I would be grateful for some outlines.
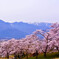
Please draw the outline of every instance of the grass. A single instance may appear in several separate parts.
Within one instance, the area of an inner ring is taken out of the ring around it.
[[[58,58],[59,59],[59,53],[57,52],[53,52],[55,53],[47,53],[47,57],[46,58],[42,55],[44,54],[39,54],[38,57],[38,59],[57,59]],[[27,59],[36,59],[36,57],[32,57],[32,56]],[[12,54],[10,57],[11,58],[13,58]],[[1,59],[8,59],[6,58],[0,58]],[[26,57],[25,57],[21,59],[26,59]],[[30,55],[29,54],[29,56],[30,56]]]
[[[59,53],[57,52],[53,53],[47,53],[47,57],[46,58],[42,55],[44,54],[40,54],[38,57],[38,59],[53,59],[58,58],[59,59]],[[29,57],[29,59],[37,59],[34,57]]]

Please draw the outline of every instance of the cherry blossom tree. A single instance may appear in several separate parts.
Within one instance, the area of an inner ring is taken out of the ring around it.
[[[59,53],[59,24],[57,23],[53,23],[55,24],[51,25],[52,29],[50,29],[50,32],[53,33],[49,35],[54,38],[51,40],[56,42],[54,42],[54,45],[58,51]]]
[[[46,56],[46,54],[48,50],[48,44],[51,38],[50,36],[50,32],[46,32],[41,30],[37,30],[33,33],[36,35],[38,35],[38,34],[43,36],[43,40],[40,42],[42,42],[40,46],[41,49],[44,54],[45,58]]]
[[[35,53],[35,50],[39,49],[38,48],[37,46],[39,46],[38,43],[38,37],[36,35],[30,34],[32,35],[27,35],[23,42],[24,42],[24,49],[26,53],[27,57],[27,59],[28,59],[28,54],[33,53]],[[36,48],[37,48],[38,49],[36,49]]]
[[[9,55],[11,50],[10,47],[11,47],[8,42],[8,41],[4,42],[3,42],[1,46],[1,53],[2,57],[7,57],[7,59],[9,59]]]

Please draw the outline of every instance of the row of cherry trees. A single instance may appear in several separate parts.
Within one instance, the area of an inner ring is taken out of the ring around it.
[[[55,51],[56,50],[56,52],[58,51],[59,52],[59,24],[58,23],[56,23],[51,26],[53,28],[48,31],[37,30],[35,32],[33,32],[33,34],[30,35],[28,35],[25,38],[19,40],[16,40],[16,39],[11,39],[12,40],[4,41],[0,43],[0,55],[1,57],[7,57],[9,59],[9,57],[10,55],[14,55],[14,59],[17,59],[18,58],[21,59],[24,56],[26,55],[27,56],[27,59],[28,59],[28,56],[30,53],[31,55],[36,56],[36,59],[37,59],[38,56],[38,54],[43,53],[46,58],[46,53],[48,52],[49,53],[50,51]],[[41,41],[40,38],[38,35],[42,35],[43,37]],[[56,49],[54,50],[54,49]]]

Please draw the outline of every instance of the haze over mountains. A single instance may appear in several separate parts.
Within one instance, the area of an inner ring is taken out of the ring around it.
[[[22,22],[17,22],[11,23],[5,22],[1,20],[0,21],[0,39],[9,39],[14,38],[18,39],[26,37],[25,36],[30,34],[37,29],[42,29],[43,30],[50,29],[50,27],[51,23],[36,23],[30,24]]]

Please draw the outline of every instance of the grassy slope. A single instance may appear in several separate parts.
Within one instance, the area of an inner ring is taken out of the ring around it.
[[[38,59],[49,59],[59,58],[59,53],[55,52],[56,53],[47,53],[47,56],[48,57],[44,58],[43,54],[40,54],[38,57]],[[29,59],[37,59],[34,57],[29,57]]]
[[[44,58],[43,54],[39,54],[38,59],[52,59],[58,58],[59,59],[59,53],[55,52],[56,53],[47,53],[47,57],[45,58]],[[34,57],[30,57],[27,59],[37,59]],[[8,59],[6,58],[0,58],[1,59]],[[10,56],[11,59],[13,56]],[[25,59],[26,59],[26,57],[22,58]]]

